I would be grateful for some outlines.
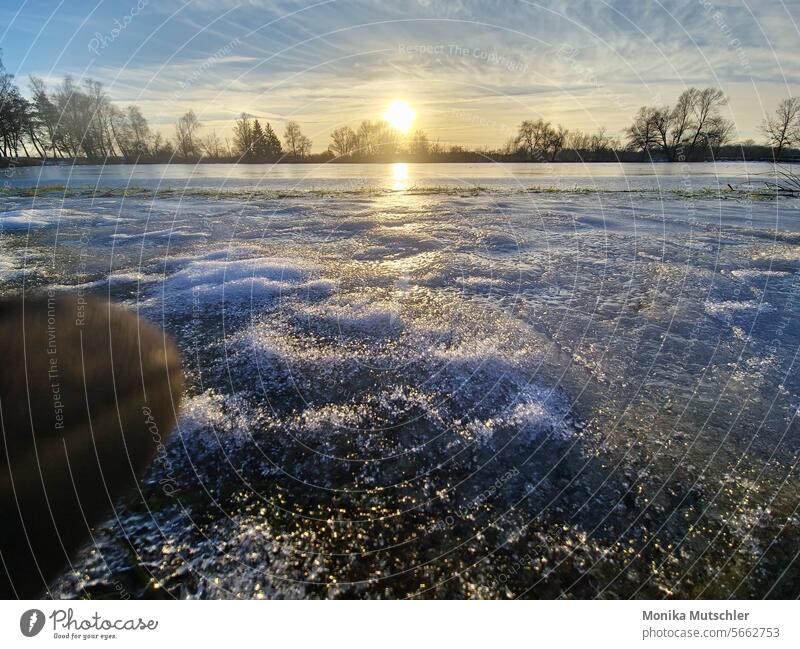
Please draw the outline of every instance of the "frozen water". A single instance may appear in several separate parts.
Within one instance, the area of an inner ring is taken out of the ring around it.
[[[116,223],[116,218],[99,214],[86,213],[81,211],[61,208],[54,209],[50,207],[45,209],[24,209],[0,211],[0,231],[7,231],[34,230],[46,228],[56,228],[62,225],[69,225],[75,222]]]
[[[186,597],[530,597],[797,596],[798,567],[791,563],[800,533],[796,477],[800,383],[794,357],[800,347],[800,202],[745,198],[713,191],[749,171],[742,166],[697,166],[687,181],[676,167],[561,165],[555,178],[532,166],[516,167],[411,165],[408,184],[399,187],[382,166],[316,171],[290,165],[259,176],[254,166],[237,171],[205,165],[184,194],[85,195],[76,188],[98,182],[81,167],[74,194],[6,197],[1,216],[0,281],[7,292],[53,287],[106,294],[167,328],[183,350],[187,391],[178,429],[143,481],[144,500],[120,504],[119,523],[107,523],[70,573],[54,584],[56,596],[114,595],[118,583],[136,595]],[[153,188],[182,172],[178,166],[135,170],[136,185]],[[123,178],[131,171],[106,168],[101,181]]]
[[[162,288],[164,297],[174,302],[174,309],[179,304],[191,304],[192,300],[204,303],[228,300],[243,300],[284,295],[292,291],[325,289],[326,284],[310,280],[314,271],[313,266],[273,257],[240,258],[234,250],[231,259],[222,259],[219,251],[192,259],[181,269],[167,277]]]

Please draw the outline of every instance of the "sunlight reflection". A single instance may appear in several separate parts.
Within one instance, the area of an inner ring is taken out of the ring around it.
[[[392,163],[392,169],[393,189],[398,190],[405,190],[408,186],[408,163]]]

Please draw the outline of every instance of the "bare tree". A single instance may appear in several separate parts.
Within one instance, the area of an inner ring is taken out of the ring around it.
[[[137,106],[131,105],[124,112],[112,104],[109,111],[109,122],[111,131],[119,149],[125,159],[129,161],[135,161],[151,154],[152,136],[148,123]]]
[[[101,82],[87,78],[84,82],[84,93],[87,99],[91,114],[85,139],[91,141],[95,153],[91,157],[108,157],[117,155],[111,125],[112,105],[110,99],[106,93]]]
[[[566,148],[576,151],[587,151],[591,149],[592,136],[591,135],[580,130],[571,130],[566,143]]]
[[[77,157],[82,147],[86,149],[83,142],[88,126],[89,109],[82,97],[72,77],[67,76],[57,88],[52,93],[54,103],[58,117],[57,122],[57,136],[63,149],[70,157]]]
[[[761,131],[766,136],[768,145],[773,149],[775,158],[779,158],[784,148],[790,147],[800,142],[800,97],[789,97],[780,102],[773,117],[766,116],[761,125]]]
[[[618,138],[607,135],[606,128],[604,127],[600,127],[597,132],[591,135],[589,142],[589,150],[594,153],[600,153],[606,151],[612,151],[620,148],[620,143]]]
[[[730,137],[733,130],[733,124],[721,116],[720,109],[728,102],[721,90],[713,88],[699,89],[692,87],[681,93],[674,107],[644,107],[640,108],[631,127],[626,130],[630,147],[645,152],[658,146],[669,161],[693,159],[702,146],[704,149],[717,147],[725,143]]]
[[[206,155],[207,156],[213,159],[219,159],[223,157],[225,152],[221,141],[214,130],[205,137],[202,143],[203,149]]]
[[[400,133],[387,122],[383,120],[374,121],[368,120],[362,120],[356,133],[356,144],[354,152],[363,157],[390,157],[397,153],[400,146]]]
[[[251,158],[254,154],[254,138],[252,116],[243,112],[234,124],[233,135],[234,148],[237,154],[244,158]]]
[[[176,138],[176,149],[177,155],[183,158],[194,158],[199,157],[202,153],[200,142],[197,133],[201,126],[194,112],[190,110],[178,119],[175,126]]]
[[[152,139],[151,148],[151,154],[152,158],[169,160],[174,155],[174,148],[171,142],[163,137],[161,133],[156,132]]]
[[[127,111],[127,119],[131,129],[132,139],[131,147],[137,156],[145,156],[150,153],[153,139],[150,127],[146,119],[143,115],[138,107],[134,105],[129,105]]]
[[[138,157],[135,151],[133,130],[127,118],[127,114],[115,106],[112,106],[110,112],[110,123],[112,132],[122,155],[127,161],[134,160]]]
[[[348,126],[344,126],[334,130],[331,134],[331,143],[328,148],[335,155],[339,157],[346,157],[355,152],[358,144],[355,132]]]
[[[533,158],[545,149],[548,135],[551,125],[540,118],[535,121],[525,120],[519,126],[516,140],[518,149],[524,152],[529,158]]]
[[[607,159],[609,153],[619,150],[622,146],[618,138],[608,135],[605,127],[600,127],[595,133],[587,133],[579,130],[569,131],[564,148],[578,153],[581,160]],[[634,128],[633,134],[628,130],[628,136],[633,138],[638,144],[640,135],[638,128]],[[641,118],[645,130],[649,123],[647,119]],[[633,149],[638,150],[640,146],[632,146]]]
[[[694,131],[689,146],[689,156],[693,154],[697,146],[702,143],[711,148],[724,144],[729,138],[733,130],[733,124],[722,117],[719,110],[728,103],[728,99],[721,90],[709,87],[702,90],[695,90],[692,103],[693,120],[691,125]]]
[[[426,158],[430,152],[430,143],[427,135],[422,129],[417,129],[409,139],[408,144],[408,150],[411,155]]]
[[[515,142],[516,150],[524,152],[529,159],[544,158],[554,161],[567,139],[568,131],[562,126],[553,127],[550,122],[546,122],[541,118],[535,121],[525,120],[520,124]]]
[[[284,141],[286,146],[287,152],[293,156],[300,157],[306,156],[310,151],[313,142],[301,132],[299,124],[294,121],[289,121],[286,125],[284,133]]]
[[[400,147],[400,132],[385,120],[381,120],[374,123],[374,131],[373,138],[377,145],[379,155],[385,157],[391,157],[395,155]]]
[[[545,147],[545,151],[551,161],[555,161],[558,154],[564,145],[568,135],[568,130],[559,124],[556,128],[550,128],[546,135]]]
[[[637,113],[631,126],[625,130],[629,149],[641,151],[644,155],[652,149],[657,147],[659,143],[659,133],[656,127],[656,113],[657,109],[650,107],[642,106]]]
[[[375,130],[376,130],[371,120],[362,120],[357,131],[357,141],[356,139],[358,153],[363,156],[370,156],[377,152],[377,142],[373,142]]]
[[[49,130],[52,130],[51,140],[58,143],[58,148],[70,156],[76,157],[81,154],[90,159],[98,159],[117,155],[117,148],[120,144],[116,139],[114,131],[120,120],[120,111],[113,106],[101,83],[91,79],[86,79],[79,85],[68,75],[60,85],[55,88],[51,95],[52,101],[47,95],[42,84],[32,81],[33,88],[43,106],[51,101],[52,108],[47,109],[54,114],[48,118]]]

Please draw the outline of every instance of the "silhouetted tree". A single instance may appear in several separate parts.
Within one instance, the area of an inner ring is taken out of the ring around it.
[[[70,75],[49,89],[40,78],[30,77],[30,99],[24,98],[0,59],[0,152],[4,156],[30,155],[32,149],[41,157],[81,157],[104,160],[121,156],[126,160],[168,160],[175,151],[180,158],[196,158],[205,155],[216,160],[237,155],[250,160],[276,160],[282,155],[281,141],[270,125],[242,112],[234,125],[231,145],[226,137],[224,144],[214,132],[201,139],[197,133],[202,127],[191,109],[176,122],[174,141],[165,140],[161,134],[153,132],[137,105],[121,109],[112,103],[101,83],[88,78],[77,83]],[[550,160],[632,158],[620,150],[620,142],[601,129],[595,133],[573,132],[541,119],[522,121],[516,135],[499,151],[469,150],[453,145],[447,151],[437,142],[432,144],[421,129],[403,140],[398,131],[385,121],[363,120],[355,131],[347,125],[333,130],[328,150],[319,157],[336,156],[341,158],[387,160],[402,151],[418,159],[468,161],[492,158]],[[625,132],[628,150],[641,151],[643,156],[657,152],[672,161],[696,159],[710,151],[715,156],[731,138],[734,125],[721,114],[728,99],[716,88],[690,88],[681,93],[673,106],[642,106]],[[766,116],[761,127],[775,158],[800,142],[800,98],[791,97],[780,102],[773,116]],[[284,140],[289,155],[298,159],[309,155],[312,143],[294,120],[285,126]],[[769,156],[769,150],[752,143],[735,152],[731,146],[721,151],[727,156]]]
[[[213,159],[219,159],[225,156],[225,152],[222,143],[215,131],[213,131],[204,138],[202,146],[206,156]]]
[[[266,123],[264,130],[265,156],[269,158],[276,158],[280,156],[282,152],[281,142],[277,136],[269,123]]]
[[[255,154],[254,147],[254,142],[253,123],[249,114],[243,112],[235,122],[233,131],[234,133],[233,137],[234,147],[236,154],[243,158],[250,158]]]
[[[164,160],[169,160],[173,157],[174,151],[174,147],[172,142],[164,139],[160,133],[156,133],[153,138],[151,149],[151,154],[155,159]]]
[[[148,123],[138,107],[134,105],[129,105],[127,111],[127,118],[131,131],[131,147],[137,156],[147,156],[150,152],[152,141],[152,134]]]
[[[568,133],[566,129],[560,125],[555,127],[541,118],[535,121],[526,120],[521,123],[518,129],[518,133],[513,144],[517,151],[523,152],[529,159],[544,158],[553,161],[564,146]]]
[[[28,131],[28,107],[27,102],[22,96],[17,87],[13,82],[13,76],[6,73],[0,61],[0,137],[3,156],[19,155],[20,147],[25,151],[24,139]]]
[[[41,144],[44,158],[48,149],[52,152],[53,158],[63,154],[59,145],[59,140],[57,136],[59,117],[57,109],[49,97],[44,81],[39,78],[31,76],[29,83],[31,94],[31,125],[36,137]]]
[[[134,161],[150,154],[152,137],[149,125],[137,106],[132,105],[124,112],[112,105],[110,111],[110,123],[113,136],[124,158],[129,161]]]
[[[335,155],[339,157],[348,157],[356,151],[358,144],[357,136],[350,126],[344,126],[334,130],[331,134],[331,143],[328,148]]]
[[[387,122],[382,120],[377,121],[363,120],[360,124],[356,135],[357,151],[360,156],[367,157],[391,157],[396,153],[400,145],[399,132]]]
[[[302,134],[299,124],[294,121],[289,121],[286,125],[284,133],[284,141],[286,146],[287,152],[293,156],[300,157],[306,156],[310,151],[312,143],[309,138]]]
[[[658,147],[659,135],[655,125],[656,117],[655,115],[656,109],[650,107],[642,106],[637,113],[631,126],[626,129],[627,142],[630,149],[636,151],[641,151],[643,155]]]
[[[256,158],[262,159],[266,157],[266,147],[263,130],[258,120],[254,120],[252,133],[253,137],[253,148],[252,146],[253,153]]]
[[[518,149],[526,154],[529,158],[533,158],[536,154],[544,149],[547,131],[550,127],[549,122],[544,122],[541,118],[536,121],[525,120],[519,125],[516,141]]]
[[[766,116],[761,125],[761,131],[766,136],[768,145],[772,147],[776,158],[780,157],[784,148],[800,143],[800,97],[790,97],[780,102],[773,117]]]
[[[411,155],[418,157],[428,157],[430,150],[430,144],[426,134],[422,129],[417,129],[409,139],[408,144],[408,150]]]
[[[713,88],[700,89],[692,87],[681,93],[674,107],[641,107],[627,133],[629,146],[643,151],[655,148],[660,149],[669,161],[694,159],[700,150],[715,149],[729,140],[733,129],[733,124],[721,116],[720,109],[728,102],[721,90]]]
[[[202,127],[194,112],[190,110],[178,119],[175,126],[176,140],[176,152],[179,157],[186,158],[196,158],[202,155],[201,145],[197,132]]]
[[[52,93],[52,101],[57,117],[54,136],[58,143],[59,148],[69,156],[77,157],[82,154],[89,159],[99,159],[117,155],[112,122],[114,109],[101,83],[90,79],[86,79],[79,86],[71,77],[67,76],[63,81]]]
[[[558,154],[564,145],[569,131],[559,124],[556,128],[551,128],[547,135],[545,151],[551,161],[555,161]]]

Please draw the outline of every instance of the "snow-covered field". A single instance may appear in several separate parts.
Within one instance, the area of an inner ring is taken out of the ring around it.
[[[53,287],[110,296],[169,330],[183,351],[188,385],[180,424],[147,476],[143,500],[124,504],[54,588],[54,596],[293,597],[727,597],[800,595],[797,457],[800,383],[796,357],[800,344],[800,199],[751,199],[712,192],[743,175],[741,166],[693,168],[632,166],[630,175],[601,166],[565,165],[567,176],[477,165],[441,165],[310,171],[299,166],[262,179],[249,167],[234,181],[220,181],[230,169],[189,171],[136,169],[110,168],[115,178],[136,178],[89,194],[82,183],[34,197],[21,195],[26,176],[16,179],[0,210],[0,286],[4,293]],[[120,186],[170,190],[121,196]]]

